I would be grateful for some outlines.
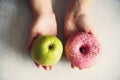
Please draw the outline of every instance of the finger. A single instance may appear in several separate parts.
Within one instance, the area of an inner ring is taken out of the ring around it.
[[[94,32],[91,28],[87,27],[83,27],[83,29],[79,29],[80,32],[84,32],[89,34],[94,35]]]
[[[95,31],[92,26],[91,28],[90,26],[89,34],[94,35],[95,35]]]
[[[89,31],[89,34],[94,35],[94,32],[93,31]]]
[[[53,66],[49,66],[49,70],[52,70]]]
[[[89,27],[86,26],[86,25],[82,25],[79,27],[79,31],[87,33],[89,33],[90,30]]]
[[[84,19],[82,20],[80,20],[77,24],[79,31],[84,32],[90,34],[94,34],[94,32],[91,26],[92,26],[89,21],[90,20]]]
[[[80,67],[79,70],[82,70]]]
[[[30,35],[28,42],[25,48],[25,51],[29,51],[31,48],[34,41],[37,37],[37,35],[38,34],[34,33]]]
[[[49,66],[44,66],[42,67],[46,70],[49,70]]]
[[[71,65],[71,66],[74,70],[76,67],[76,66],[72,64]]]
[[[79,31],[78,30],[75,26],[76,25],[72,25],[72,27],[66,28],[64,28],[64,33],[65,41],[75,32]],[[66,25],[66,27],[67,27],[67,26]]]
[[[37,67],[40,68],[41,66],[41,65],[35,62],[34,62]]]

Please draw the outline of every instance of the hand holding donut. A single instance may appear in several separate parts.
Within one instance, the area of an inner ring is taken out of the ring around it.
[[[97,40],[93,35],[82,32],[75,32],[72,36],[71,35],[69,39],[68,37],[68,41],[66,43],[65,47],[65,51],[67,59],[71,62],[72,65],[78,67],[79,69],[83,69],[88,68],[95,64],[99,58],[100,54],[100,50],[101,50],[99,42]]]
[[[93,26],[91,25],[91,21],[89,17],[88,16],[88,12],[89,6],[91,2],[91,0],[69,0],[68,5],[68,6],[64,22],[64,35],[67,42],[66,41],[65,50],[67,58],[71,63],[71,67],[73,68],[78,67],[80,69],[87,68],[91,66],[96,63],[97,60],[100,53],[100,48],[99,44],[97,40],[94,36],[95,33],[94,32],[92,28]]]

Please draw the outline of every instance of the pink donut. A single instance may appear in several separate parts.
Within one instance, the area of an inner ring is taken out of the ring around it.
[[[101,48],[99,43],[95,37],[93,35],[82,32],[77,32],[75,33],[71,36],[70,37],[66,43],[65,46],[65,51],[67,59],[75,66],[79,68],[79,69],[83,69],[88,68],[95,64],[97,61],[99,57]]]

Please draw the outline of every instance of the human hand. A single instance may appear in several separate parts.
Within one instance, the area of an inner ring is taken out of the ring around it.
[[[91,23],[87,14],[89,0],[70,0],[69,3],[67,11],[65,16],[64,25],[64,36],[66,41],[73,33],[77,31],[78,33],[78,31],[83,32],[84,32],[94,35],[94,31],[93,31]],[[77,67],[71,63],[71,67],[73,68]]]
[[[47,14],[42,14],[34,19],[34,20],[31,26],[30,31],[28,42],[25,48],[26,51],[30,51],[33,43],[35,39],[39,36],[46,35],[55,35],[56,37],[57,33],[57,28],[56,19],[54,13],[51,13]],[[37,67],[42,67],[46,70],[51,70],[53,66],[43,66],[39,64],[35,63]]]

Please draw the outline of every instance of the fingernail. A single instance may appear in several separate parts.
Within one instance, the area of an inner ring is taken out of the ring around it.
[[[53,66],[49,66],[49,70],[52,70]]]
[[[39,68],[41,67],[41,65],[36,63],[37,62],[34,62],[38,69]]]
[[[48,72],[49,68],[50,67],[45,66],[45,70],[47,70]]]
[[[79,70],[82,70],[80,67]]]
[[[71,65],[71,66],[74,70],[76,67],[76,66],[72,64]]]

